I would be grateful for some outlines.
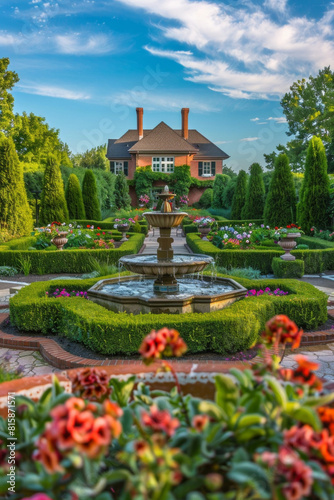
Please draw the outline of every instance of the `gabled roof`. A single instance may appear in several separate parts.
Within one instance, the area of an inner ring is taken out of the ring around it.
[[[110,159],[131,159],[131,153],[142,152],[153,152],[175,153],[180,152],[194,154],[194,160],[210,158],[220,158],[225,159],[230,157],[226,153],[196,130],[191,128],[188,132],[188,140],[183,139],[181,130],[173,130],[162,121],[158,126],[153,129],[147,129],[143,130],[143,139],[139,140],[137,129],[129,129],[123,136],[118,139],[109,139],[106,157]]]
[[[130,153],[145,152],[155,152],[174,153],[178,152],[191,153],[195,153],[199,150],[163,122],[161,122],[145,136],[131,147],[129,150]]]

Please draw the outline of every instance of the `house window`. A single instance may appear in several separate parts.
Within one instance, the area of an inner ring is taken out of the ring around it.
[[[170,173],[174,172],[174,157],[153,157],[152,160],[152,170],[156,172],[161,172]]]
[[[123,172],[123,162],[115,162],[115,174],[119,174],[119,173]]]
[[[203,162],[203,174],[201,175],[206,175],[211,176],[211,162]]]

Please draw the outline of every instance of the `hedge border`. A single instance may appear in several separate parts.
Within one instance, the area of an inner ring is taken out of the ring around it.
[[[143,244],[145,238],[145,234],[134,233],[130,233],[129,239],[121,245],[118,249],[80,249],[69,249],[65,251],[53,250],[36,250],[32,251],[26,250],[4,250],[0,248],[0,266],[11,266],[17,268],[21,267],[20,261],[30,259],[31,265],[30,273],[44,274],[61,273],[84,273],[89,271],[91,267],[90,263],[91,257],[101,262],[107,262],[111,265],[117,265],[120,258],[126,255],[138,253]],[[40,272],[43,268],[43,273]]]
[[[280,250],[263,249],[255,250],[237,250],[229,249],[221,250],[208,241],[203,241],[198,234],[191,233],[186,235],[187,244],[193,252],[212,256],[218,266],[229,268],[235,268],[252,267],[266,274],[272,273],[272,259],[285,253]],[[304,261],[305,269],[305,274],[313,274],[322,272],[328,269],[334,269],[334,248],[323,247],[323,249],[295,250],[290,253],[297,258]],[[304,236],[301,240],[306,243],[306,239]]]
[[[105,354],[133,354],[137,351],[144,336],[152,330],[168,326],[178,330],[186,342],[190,352],[210,351],[224,354],[236,352],[249,348],[258,338],[259,333],[263,330],[266,321],[276,314],[286,314],[301,327],[314,328],[327,320],[327,296],[307,283],[290,280],[252,280],[236,278],[239,283],[249,289],[259,289],[267,287],[275,288],[279,287],[289,292],[289,295],[276,297],[266,296],[245,298],[222,310],[209,313],[197,313],[177,315],[157,314],[129,315],[125,313],[114,313],[90,301],[75,297],[55,299],[47,298],[45,292],[52,294],[57,287],[83,291],[88,289],[101,278],[87,280],[39,282],[24,288],[10,300],[10,315],[12,323],[22,330],[40,332],[44,334],[61,332],[61,335],[82,343],[93,350]]]

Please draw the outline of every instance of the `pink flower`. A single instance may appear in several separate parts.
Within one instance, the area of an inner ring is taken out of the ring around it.
[[[177,418],[173,418],[167,410],[159,410],[154,404],[150,408],[150,413],[144,412],[142,414],[142,422],[144,426],[150,427],[153,431],[164,432],[169,436],[172,436],[175,432],[176,428],[180,427],[180,423]]]
[[[165,327],[157,331],[152,330],[150,334],[145,337],[140,347],[139,352],[142,356],[145,364],[150,364],[156,360],[161,358],[163,354],[167,356],[173,356],[180,357],[188,349],[183,339],[179,336],[179,332],[173,329],[169,329]]]

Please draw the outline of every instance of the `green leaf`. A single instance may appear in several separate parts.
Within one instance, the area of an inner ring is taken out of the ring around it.
[[[135,384],[136,378],[137,377],[133,376],[124,381],[113,378],[109,381],[113,389],[112,395],[112,399],[116,401],[121,407],[125,407],[128,403]]]
[[[231,470],[227,473],[228,478],[238,484],[239,487],[240,485],[247,486],[251,486],[255,490],[258,495],[258,498],[271,500],[272,497],[270,484],[267,476],[264,470],[258,465],[254,463],[250,462],[242,462],[240,463],[233,463]]]
[[[206,401],[201,401],[199,405],[199,411],[203,413],[207,414],[212,417],[219,421],[224,420],[224,422],[227,418],[227,416],[223,409],[218,406],[212,402]]]
[[[284,388],[280,383],[278,380],[273,377],[269,376],[266,376],[265,379],[273,392],[276,400],[278,404],[283,408],[281,409],[285,409],[287,402],[287,397],[286,392]]]
[[[300,422],[306,424],[310,425],[314,430],[319,431],[322,429],[321,421],[320,420],[318,416],[316,411],[310,407],[300,407],[299,409],[289,412],[284,412],[286,413]]]
[[[230,418],[234,413],[239,395],[239,390],[237,384],[232,379],[232,378],[225,375],[220,374],[215,377],[215,381],[216,391],[215,398],[216,404],[226,412]]]
[[[330,393],[319,397],[311,397],[307,398],[303,401],[303,405],[306,406],[316,407],[325,406],[334,401],[334,393]]]

